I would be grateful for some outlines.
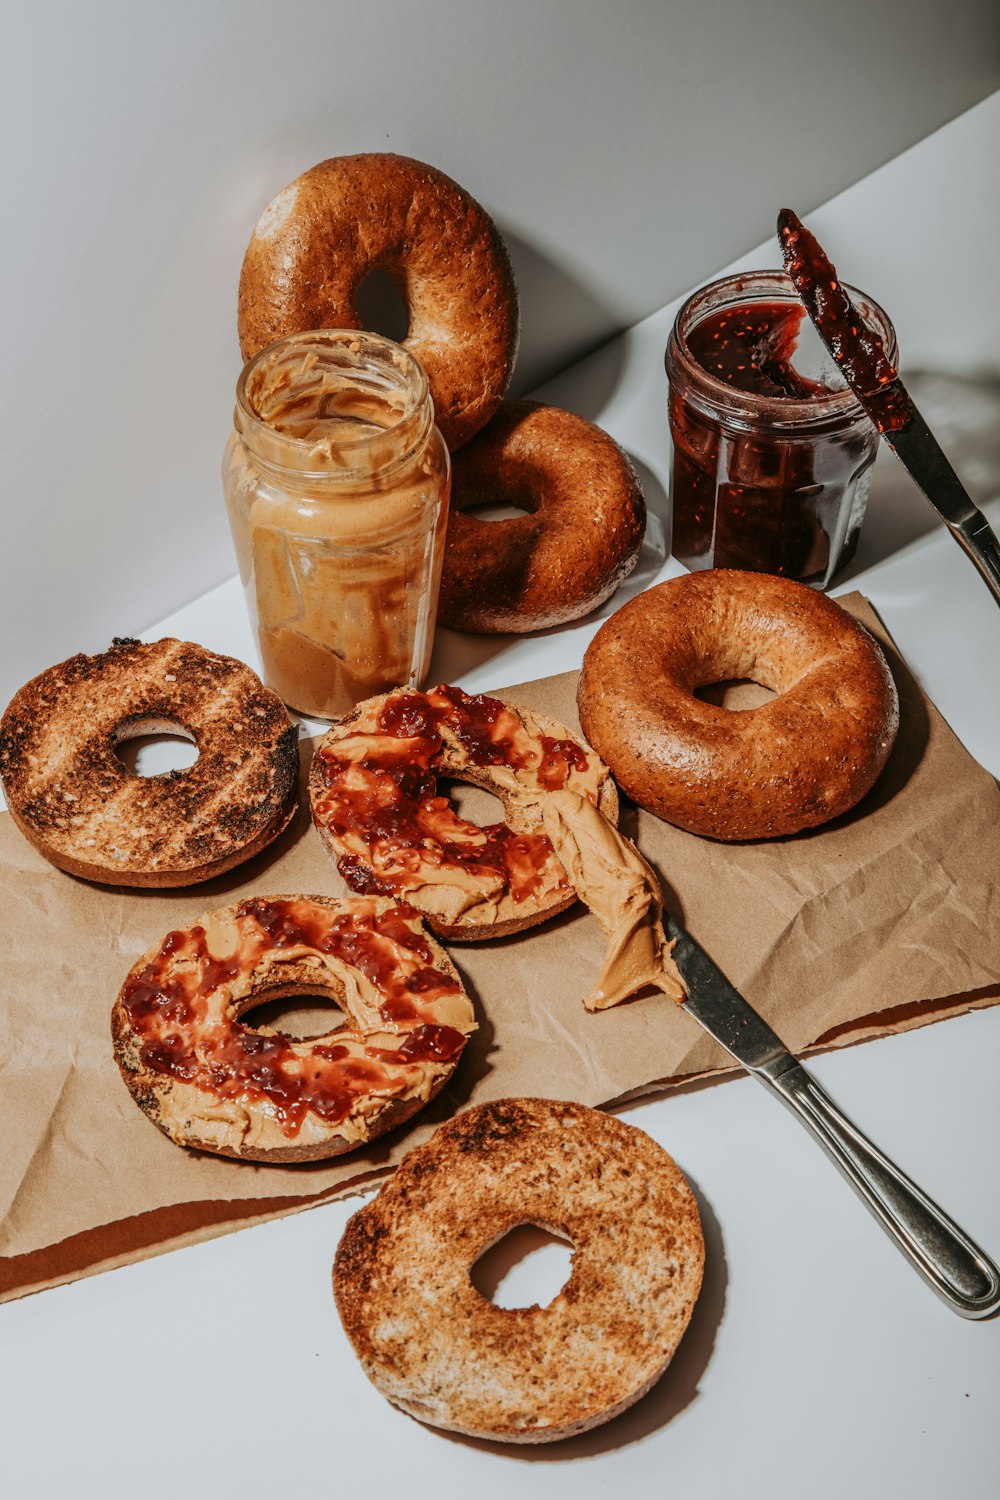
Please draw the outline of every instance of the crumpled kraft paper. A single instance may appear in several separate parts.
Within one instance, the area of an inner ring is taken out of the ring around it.
[[[581,998],[601,966],[605,942],[596,922],[582,907],[516,938],[450,948],[477,1006],[479,1026],[448,1089],[405,1129],[337,1162],[272,1167],[194,1154],[174,1145],[139,1112],[120,1078],[110,1050],[111,1003],[133,961],[170,929],[249,894],[346,893],[307,816],[304,799],[297,818],[276,845],[252,862],[208,884],[179,891],[129,891],[89,885],[56,871],[25,841],[7,814],[0,817],[4,910],[0,944],[0,1297],[7,1298],[353,1191],[374,1180],[448,1115],[470,1103],[510,1094],[559,1097],[597,1106],[731,1066],[728,1057],[673,1003],[656,993],[596,1015],[584,1011]],[[794,1051],[849,1043],[1000,1000],[1000,793],[992,777],[969,757],[889,646],[903,709],[899,739],[880,781],[857,810],[821,829],[774,842],[729,846],[698,839],[626,805],[622,823],[660,874],[667,903]],[[577,728],[574,673],[504,691],[504,695]],[[885,640],[877,620],[859,594],[840,600]]]

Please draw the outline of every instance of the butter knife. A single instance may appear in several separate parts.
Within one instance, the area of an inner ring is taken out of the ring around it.
[[[987,1255],[926,1194],[905,1176],[845,1115],[738,991],[700,945],[664,912],[664,925],[667,936],[676,940],[672,955],[688,992],[682,1007],[744,1068],[785,1104],[815,1137],[914,1267],[953,1310],[969,1319],[983,1319],[1000,1309],[1000,1272]]]
[[[942,519],[980,573],[996,602],[1000,605],[1000,543],[985,516],[975,505],[888,359],[880,339],[856,309],[834,267],[814,237],[791,210],[783,209],[778,218],[778,235],[786,269],[820,337],[838,365],[844,379],[879,432]]]

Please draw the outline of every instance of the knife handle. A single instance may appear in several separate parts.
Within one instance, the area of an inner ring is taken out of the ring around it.
[[[798,1063],[781,1071],[764,1068],[754,1072],[810,1130],[915,1268],[944,1300],[962,1316],[974,1319],[984,1318],[1000,1309],[1000,1273],[986,1254],[925,1194],[911,1181],[849,1120],[807,1071]]]

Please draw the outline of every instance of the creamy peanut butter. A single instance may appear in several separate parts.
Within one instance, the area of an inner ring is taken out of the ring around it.
[[[509,921],[523,925],[573,900],[566,873],[542,826],[541,805],[554,788],[568,786],[584,799],[598,804],[609,782],[608,770],[594,753],[551,721],[541,722],[529,711],[443,685],[427,692],[394,694],[364,704],[347,721],[330,729],[317,751],[309,781],[313,817],[351,889],[401,896],[449,927],[490,929]],[[451,801],[437,791],[437,777],[469,780],[493,793],[504,806],[504,821],[483,828],[460,817]]]
[[[322,331],[297,335],[267,349],[246,367],[238,388],[236,427],[224,460],[224,488],[243,584],[257,633],[266,681],[294,708],[330,719],[348,711],[360,700],[395,686],[416,685],[427,670],[432,645],[450,485],[448,451],[435,427],[424,374],[408,352],[374,335]]]
[[[606,959],[594,991],[583,1000],[587,1010],[601,1010],[619,1003],[646,987],[655,987],[679,1003],[686,996],[682,980],[672,960],[662,924],[662,901],[658,878],[631,841],[625,839],[591,802],[569,790],[551,792],[541,801],[542,822],[577,893],[596,918],[609,939]]]
[[[314,757],[309,787],[313,817],[351,889],[399,896],[454,927],[477,927],[477,936],[510,917],[561,909],[558,898],[574,891],[593,912],[609,940],[605,962],[593,993],[584,1000],[588,1010],[605,1009],[650,986],[681,1002],[685,992],[662,927],[662,897],[655,872],[601,811],[610,773],[597,755],[560,726],[494,698],[442,685],[426,692],[401,693],[370,701],[326,734]],[[473,780],[497,794],[504,806],[505,822],[484,828],[464,820],[438,789],[438,776]]]
[[[475,1022],[471,1003],[443,953],[424,933],[417,914],[383,900],[334,901],[317,897],[253,898],[203,917],[192,927],[170,933],[133,968],[116,1003],[113,1025],[118,1059],[128,1086],[163,1131],[179,1144],[267,1159],[268,1154],[327,1155],[370,1139],[388,1108],[424,1103],[453,1070]],[[242,1014],[266,997],[302,993],[331,995],[344,1010],[345,1024],[324,1036],[297,1040],[265,1026],[254,1031],[240,1022]]]

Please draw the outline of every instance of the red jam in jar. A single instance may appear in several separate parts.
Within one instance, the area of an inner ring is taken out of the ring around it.
[[[673,554],[690,569],[723,567],[780,574],[824,589],[855,553],[880,438],[814,333],[788,277],[782,272],[749,272],[722,279],[694,294],[679,310],[666,350],[671,434],[674,450],[671,484]],[[853,302],[881,336],[893,359],[895,336],[885,313],[870,299],[851,288]]]

